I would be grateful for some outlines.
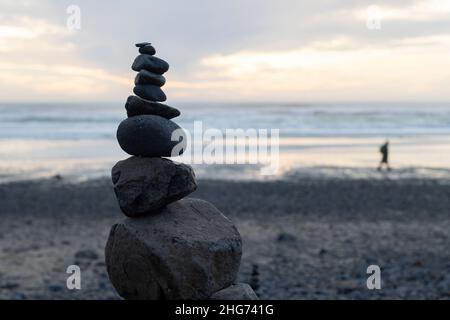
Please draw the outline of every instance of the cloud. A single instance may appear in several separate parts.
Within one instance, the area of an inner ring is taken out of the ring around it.
[[[76,45],[72,42],[75,34],[64,25],[56,24],[42,18],[37,18],[21,15],[3,18],[0,23],[0,93],[4,100],[75,100],[82,99],[105,100],[113,92],[128,92],[127,86],[130,82],[125,75],[113,73],[106,69],[91,66],[79,57]],[[111,95],[113,100],[118,96]]]
[[[58,25],[52,24],[42,19],[36,19],[26,16],[17,16],[7,19],[2,19],[2,23],[0,25],[0,39],[7,45],[6,41],[20,41],[34,39],[46,35],[44,36],[60,35],[65,36],[70,34],[70,31],[66,28]]]
[[[73,2],[64,0],[20,1],[0,0],[1,9],[0,22],[0,94],[4,100],[24,99],[103,100],[124,99],[132,89],[134,73],[129,68],[137,52],[132,43],[139,41],[152,41],[157,49],[157,54],[171,64],[165,88],[171,100],[220,100],[375,99],[380,98],[399,99],[413,97],[424,99],[449,99],[448,80],[450,73],[447,62],[450,51],[448,46],[450,1],[380,0],[376,2],[382,17],[382,29],[374,32],[366,27],[367,8],[375,3],[369,0],[329,1],[324,0],[310,1],[289,0],[279,1],[241,0],[217,1],[199,0],[185,1],[179,0],[127,1],[76,1],[81,10],[81,30],[72,33],[66,28],[67,8]]]
[[[370,15],[374,14],[384,21],[431,21],[448,20],[450,13],[450,0],[423,0],[412,3],[408,6],[401,7],[386,5],[372,5],[362,10],[355,11],[355,17],[359,20],[367,20]]]
[[[0,64],[1,75],[0,80],[2,87],[9,87],[20,88],[20,98],[27,100],[34,97],[42,95],[46,96],[50,95],[57,99],[61,99],[68,98],[78,100],[80,95],[98,100],[98,95],[109,93],[112,88],[126,88],[129,82],[126,76],[117,76],[100,69],[96,69],[65,65],[48,65],[30,64],[22,65]]]
[[[433,96],[435,90],[444,86],[448,88],[447,81],[449,75],[450,61],[446,58],[450,50],[450,35],[395,41],[385,47],[375,46],[355,41],[338,39],[333,42],[335,46],[326,47],[320,42],[312,44],[308,47],[285,51],[262,52],[258,51],[242,51],[227,55],[214,55],[203,58],[197,67],[199,71],[196,76],[184,81],[176,82],[173,88],[175,97],[179,93],[185,99],[189,90],[194,96],[203,94],[208,97],[216,95],[225,100],[280,100],[284,101],[313,100],[328,100],[328,96],[340,100],[375,100],[442,99],[443,95]],[[421,44],[427,40],[426,52]],[[342,45],[353,50],[342,50]],[[450,98],[448,93],[443,98]]]

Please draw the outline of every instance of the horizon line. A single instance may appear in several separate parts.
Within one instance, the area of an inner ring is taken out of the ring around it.
[[[178,103],[182,104],[186,103],[213,104],[265,104],[281,104],[285,105],[294,104],[321,104],[342,103],[355,104],[359,103],[376,104],[382,104],[386,103],[397,104],[405,104],[409,103],[413,104],[417,103],[450,104],[450,100],[376,100],[308,100],[288,101],[246,100],[242,101],[236,100],[197,101],[193,100],[178,100],[170,102],[160,102],[158,103],[167,104]],[[43,104],[47,103],[52,104],[68,104],[72,103],[76,104],[95,103],[126,103],[126,97],[122,100],[76,100],[72,101],[60,100],[27,100],[5,101],[0,101],[0,104]]]

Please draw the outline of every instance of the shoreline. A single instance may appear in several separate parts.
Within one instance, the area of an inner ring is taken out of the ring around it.
[[[377,166],[369,167],[335,166],[329,166],[321,165],[290,168],[273,175],[261,175],[260,173],[262,166],[258,165],[200,165],[190,164],[196,173],[197,180],[212,181],[245,182],[266,182],[289,181],[294,182],[302,180],[373,180],[377,181],[384,180],[431,180],[450,181],[450,168],[434,167],[393,167],[389,172],[384,169],[381,171],[377,171]],[[105,179],[110,179],[110,168],[99,164],[94,165],[88,161],[85,163],[71,164],[71,166],[78,168],[77,171],[59,170],[48,170],[44,168],[40,168],[33,172],[24,171],[20,173],[12,171],[0,170],[0,185],[5,184],[21,182],[37,182],[55,179],[65,181],[65,183],[80,183]],[[84,170],[84,166],[91,166],[90,170],[85,170],[81,174],[79,170]],[[113,161],[110,166],[114,166]]]
[[[265,156],[257,154],[259,164],[206,164],[214,162],[214,157],[205,156],[203,149],[185,158],[176,156],[170,160],[191,165],[200,179],[210,178],[232,180],[273,180],[289,178],[297,175],[303,178],[317,178],[322,176],[378,179],[381,175],[375,170],[380,162],[379,144],[386,139],[381,136],[377,137],[351,136],[346,137],[332,136],[315,137],[301,136],[290,136],[282,132],[279,143],[279,152]],[[9,181],[45,178],[58,175],[75,180],[84,180],[110,176],[110,169],[118,160],[129,157],[120,148],[112,136],[99,138],[55,139],[0,138],[0,183]],[[389,178],[429,178],[450,179],[450,137],[439,135],[426,136],[420,135],[401,137],[395,136],[391,137],[390,163],[394,170],[389,174]],[[261,170],[264,166],[278,169],[273,176],[261,176]],[[195,164],[199,159],[203,159],[202,164]],[[244,156],[237,152],[236,157]],[[221,163],[220,157],[217,161]]]

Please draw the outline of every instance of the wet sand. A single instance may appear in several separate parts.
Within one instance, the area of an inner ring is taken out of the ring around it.
[[[199,181],[199,189],[192,196],[210,201],[236,223],[244,241],[244,252],[239,279],[251,283],[262,299],[365,299],[396,298],[420,299],[429,298],[450,299],[450,182],[446,180],[402,179],[392,180],[342,179],[327,178],[323,179],[296,179],[267,182],[244,182],[204,180]],[[0,299],[119,299],[109,283],[104,263],[103,250],[111,224],[122,217],[108,179],[101,179],[78,183],[70,183],[60,179],[43,180],[0,184]],[[82,274],[82,290],[69,291],[66,287],[66,267],[72,264],[80,265]],[[366,288],[366,267],[371,264],[380,265],[382,272],[382,289],[374,291]],[[250,275],[256,267],[258,276]]]

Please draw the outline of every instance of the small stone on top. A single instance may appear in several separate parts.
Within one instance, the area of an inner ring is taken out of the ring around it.
[[[142,47],[146,46],[147,45],[151,45],[151,43],[147,42],[139,42],[141,43],[136,43],[135,46],[139,48]]]

